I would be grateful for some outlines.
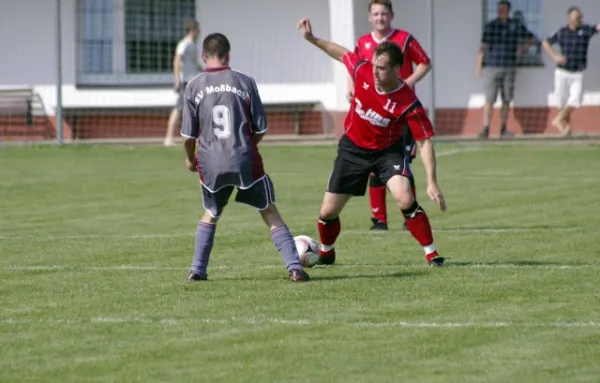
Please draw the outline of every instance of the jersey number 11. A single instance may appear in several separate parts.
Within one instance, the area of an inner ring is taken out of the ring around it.
[[[395,102],[393,102],[389,99],[388,98],[386,104],[384,107],[385,110],[391,113],[393,113],[397,105],[397,103]]]

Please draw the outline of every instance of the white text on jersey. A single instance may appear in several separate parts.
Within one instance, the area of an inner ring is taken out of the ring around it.
[[[206,86],[204,91],[201,91],[196,94],[194,102],[195,101],[197,105],[205,96],[205,95],[209,95],[214,93],[227,92],[233,93],[245,100],[249,100],[249,96],[248,92],[241,90],[227,84],[221,84],[216,86],[210,85],[212,86]]]
[[[390,118],[385,118],[380,115],[374,111],[370,108],[365,112],[362,107],[362,104],[358,98],[355,98],[356,105],[355,112],[363,119],[369,121],[372,125],[380,127],[384,127],[384,128],[388,126],[390,122]]]

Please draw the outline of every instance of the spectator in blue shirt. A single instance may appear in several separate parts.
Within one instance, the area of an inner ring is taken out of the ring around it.
[[[557,64],[555,72],[555,94],[558,99],[559,111],[552,124],[565,136],[571,135],[571,114],[573,110],[581,105],[583,73],[587,67],[587,54],[591,37],[600,31],[600,24],[592,25],[582,24],[583,17],[579,8],[571,7],[568,11],[568,25],[561,28],[553,35],[543,42],[544,49]],[[558,44],[560,48],[560,54],[553,49],[553,44]]]
[[[498,2],[497,9],[497,18],[489,22],[485,25],[481,43],[481,47],[477,59],[477,75],[481,76],[483,71],[485,94],[484,119],[484,130],[479,134],[479,138],[487,138],[489,134],[489,127],[493,109],[493,105],[499,92],[502,100],[501,119],[501,128],[500,133],[501,137],[513,136],[508,130],[506,126],[510,104],[513,98],[515,78],[516,76],[517,58],[531,46],[537,43],[535,36],[519,21],[509,17],[511,6],[509,1],[503,0]],[[525,39],[524,45],[519,43]]]

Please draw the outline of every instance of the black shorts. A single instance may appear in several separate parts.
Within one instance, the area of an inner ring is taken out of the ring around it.
[[[259,210],[263,210],[267,208],[269,204],[275,204],[275,199],[274,186],[268,175],[266,175],[249,187],[244,189],[230,185],[224,187],[216,191],[212,192],[205,186],[201,184],[204,209],[209,212],[212,217],[216,218],[221,215],[231,196],[234,190],[237,189],[237,193],[235,198],[236,202],[249,205]]]
[[[338,151],[327,187],[328,192],[336,194],[347,194],[355,196],[365,196],[370,173],[374,173],[380,180],[385,185],[389,179],[396,175],[407,177],[412,176],[409,164],[409,156],[406,156],[402,140],[386,149],[378,151],[359,148],[345,135],[340,140],[338,146]]]

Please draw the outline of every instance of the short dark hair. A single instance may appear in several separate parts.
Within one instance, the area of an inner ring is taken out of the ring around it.
[[[215,57],[219,59],[225,58],[230,51],[230,43],[227,37],[220,33],[212,33],[205,37],[203,41],[203,54],[207,57]]]
[[[510,1],[506,0],[501,0],[497,3],[498,7],[499,5],[503,5],[507,6],[508,10],[510,11],[512,7],[512,5]]]
[[[199,25],[198,21],[194,20],[195,19],[191,19],[187,21],[185,25],[185,32],[188,33],[189,33],[194,30],[199,30]]]
[[[391,14],[393,14],[393,8],[392,4],[390,0],[370,0],[368,6],[368,11],[370,12],[373,5],[382,5],[386,7]]]
[[[580,14],[581,12],[580,8],[576,6],[573,6],[569,8],[567,12],[568,15],[575,11],[578,11]]]
[[[373,55],[374,57],[379,56],[383,54],[387,54],[389,59],[389,64],[393,67],[398,66],[402,66],[404,61],[404,56],[402,51],[398,45],[393,42],[389,41],[384,41],[376,47]]]

